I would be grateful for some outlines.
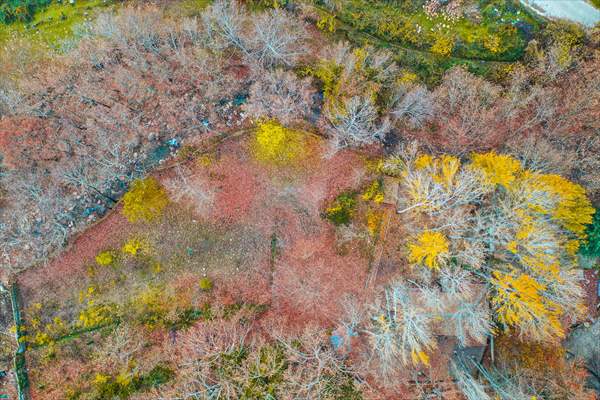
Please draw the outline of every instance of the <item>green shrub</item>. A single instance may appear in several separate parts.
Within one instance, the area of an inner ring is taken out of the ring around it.
[[[335,225],[345,225],[349,224],[356,211],[357,203],[355,197],[355,193],[351,192],[346,192],[337,196],[332,205],[325,210],[325,217]]]
[[[157,365],[150,371],[145,375],[141,377],[140,381],[140,385],[142,389],[148,389],[157,387],[171,380],[175,375],[174,371],[168,367],[163,365]]]
[[[594,215],[593,222],[587,226],[586,235],[587,233],[587,241],[582,245],[580,249],[580,253],[585,256],[592,257],[600,257],[600,213],[597,209]]]

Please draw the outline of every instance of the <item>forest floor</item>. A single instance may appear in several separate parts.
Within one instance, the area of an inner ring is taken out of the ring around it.
[[[343,297],[351,295],[359,299],[366,295],[366,284],[375,241],[366,226],[366,212],[380,206],[363,204],[351,226],[345,227],[350,237],[340,239],[339,230],[321,215],[338,194],[350,190],[358,192],[376,178],[369,154],[343,151],[324,159],[325,143],[308,134],[306,144],[310,150],[306,157],[290,165],[269,164],[257,161],[253,154],[253,134],[223,143],[209,153],[187,163],[164,169],[155,175],[168,190],[173,201],[167,220],[144,226],[129,223],[117,209],[77,237],[67,249],[46,265],[28,270],[19,276],[24,306],[24,317],[33,337],[44,332],[44,328],[57,318],[68,326],[56,342],[55,356],[48,358],[46,344],[42,341],[27,352],[31,375],[33,399],[60,398],[60,387],[77,385],[80,372],[94,370],[91,354],[112,328],[99,323],[98,331],[77,329],[77,318],[85,306],[80,297],[93,287],[96,304],[125,303],[148,287],[173,287],[197,293],[188,306],[200,308],[203,301],[226,306],[237,304],[256,304],[265,306],[265,327],[278,326],[291,333],[302,331],[307,324],[327,328],[336,325],[343,313],[341,306]],[[103,250],[120,248],[128,238],[142,236],[156,247],[156,252],[172,256],[163,262],[161,273],[144,273],[139,263],[133,270],[97,266],[93,258]],[[162,346],[170,337],[167,331],[159,329],[146,334],[155,338],[154,346]],[[215,286],[208,296],[198,289],[197,281],[207,275]],[[181,191],[181,176],[185,176],[186,191]],[[161,357],[159,350],[152,357]]]

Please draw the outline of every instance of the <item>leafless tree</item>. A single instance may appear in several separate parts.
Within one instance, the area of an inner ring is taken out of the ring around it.
[[[279,70],[262,72],[256,75],[256,80],[250,90],[250,96],[247,102],[243,107],[246,112],[254,119],[263,118],[274,118],[286,125],[301,121],[309,114],[313,103],[312,97],[315,92],[308,79],[299,80],[293,73]]]
[[[430,92],[423,86],[417,86],[401,97],[391,112],[393,117],[400,120],[407,120],[411,127],[416,128],[421,128],[424,123],[434,115],[434,107],[433,98]]]
[[[247,18],[244,14],[244,10],[235,1],[229,0],[220,0],[215,2],[202,13],[202,20],[206,37],[206,42],[208,46],[220,50],[233,46],[247,56],[251,55],[251,46],[244,31],[247,29]]]
[[[252,47],[252,56],[258,63],[266,67],[283,66],[289,67],[294,65],[297,61],[306,51],[304,44],[306,34],[303,26],[293,19],[282,10],[278,9],[266,12],[259,15],[253,19],[253,31],[250,40]]]
[[[343,110],[331,111],[326,111],[327,129],[332,138],[332,146],[334,150],[340,149],[351,146],[359,146],[373,143],[383,140],[390,129],[390,121],[386,118],[380,118],[377,110],[371,99],[357,96],[350,99],[344,102]]]
[[[452,362],[450,366],[450,371],[456,381],[457,385],[467,399],[468,400],[492,400],[492,397],[487,393],[486,386],[478,380],[469,372],[462,365]]]
[[[384,291],[383,299],[373,306],[371,322],[365,330],[368,335],[374,357],[378,360],[382,373],[387,375],[399,368],[408,364],[410,359],[417,364],[419,355],[430,351],[437,346],[432,326],[434,315],[415,302],[407,285],[401,282],[396,282]]]

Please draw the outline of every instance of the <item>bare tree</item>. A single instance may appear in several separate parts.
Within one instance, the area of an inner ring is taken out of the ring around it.
[[[304,44],[306,33],[304,27],[292,19],[282,10],[278,9],[266,12],[259,15],[253,19],[253,32],[249,40],[252,46],[252,57],[260,64],[266,67],[283,66],[289,67],[295,65],[297,61],[306,51]]]
[[[292,72],[288,72],[278,69],[279,70],[262,72],[256,75],[256,80],[250,90],[250,96],[247,102],[243,107],[246,112],[254,119],[261,118],[274,118],[286,125],[296,122],[304,120],[310,112],[313,102],[312,97],[315,92],[308,79],[299,80]]]
[[[333,110],[326,111],[327,129],[332,138],[332,146],[334,150],[340,149],[351,146],[359,146],[373,143],[383,140],[390,129],[390,123],[388,119],[379,117],[378,112],[371,99],[357,96],[344,101],[344,105],[343,110],[331,111]]]
[[[247,40],[247,36],[244,31],[247,29],[247,18],[244,14],[244,10],[233,0],[217,0],[202,13],[202,20],[206,37],[206,42],[208,46],[221,50],[230,46],[237,48],[247,56],[251,54],[251,47]]]
[[[434,108],[433,97],[429,91],[423,86],[417,86],[402,96],[401,96],[391,113],[394,118],[408,121],[412,128],[421,128],[426,121],[433,117],[434,113]]]
[[[397,369],[407,365],[411,359],[414,364],[422,361],[425,354],[437,346],[432,327],[434,315],[415,302],[411,296],[409,287],[401,282],[397,282],[385,289],[383,299],[373,307],[371,322],[365,330],[368,335],[374,357],[378,360],[382,373],[389,375]]]
[[[454,362],[452,362],[450,366],[450,371],[456,381],[458,387],[468,400],[491,400],[492,398],[487,392],[485,385],[479,381],[461,365]]]

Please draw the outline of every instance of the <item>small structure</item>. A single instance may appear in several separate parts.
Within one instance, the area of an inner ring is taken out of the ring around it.
[[[388,205],[392,205],[390,206],[396,207],[397,202],[398,198],[399,182],[398,178],[386,176],[383,179],[384,197],[383,204]]]

